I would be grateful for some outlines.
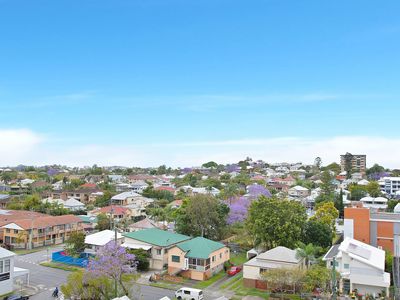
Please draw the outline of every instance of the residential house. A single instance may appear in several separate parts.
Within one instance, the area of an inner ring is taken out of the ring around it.
[[[151,269],[162,270],[168,263],[168,253],[170,249],[179,243],[190,239],[190,237],[188,236],[161,230],[161,229],[152,228],[134,232],[126,233],[122,234],[125,238],[124,246],[131,249],[144,249],[150,253],[150,261],[149,259]]]
[[[394,253],[396,248],[400,250],[400,213],[394,213],[380,212],[364,207],[346,207],[344,210],[344,236],[347,237],[352,238],[375,247],[382,247],[383,249]]]
[[[91,232],[95,230],[97,225],[97,217],[95,216],[82,215],[78,215],[82,222],[82,226],[83,226],[85,232]]]
[[[134,192],[141,194],[149,185],[143,180],[139,180],[132,182],[130,185],[130,189]]]
[[[122,206],[124,206],[132,204],[136,204],[141,205],[144,207],[153,202],[153,200],[145,197],[135,192],[131,191],[126,191],[128,192],[123,192],[112,197],[111,199],[111,203]]]
[[[96,253],[100,250],[107,244],[112,241],[116,242],[115,241],[116,238],[117,240],[117,244],[120,245],[123,243],[123,238],[121,234],[117,232],[109,230],[105,230],[89,235],[85,236],[85,242],[86,246],[85,251],[87,253]]]
[[[396,192],[400,191],[400,177],[383,177],[378,180],[378,182],[380,186],[382,192],[388,195],[394,196],[395,194],[396,196]]]
[[[11,196],[6,194],[0,194],[0,209],[2,209],[6,208],[7,204],[10,202],[11,198]]]
[[[307,188],[298,185],[293,187],[288,190],[288,195],[292,197],[299,198],[304,198],[310,195],[310,190]]]
[[[361,204],[362,202],[363,207],[372,209],[385,211],[387,209],[388,205],[388,199],[387,199],[383,197],[378,197],[374,198],[374,197],[367,196],[360,199]]]
[[[157,224],[148,218],[147,217],[145,218],[128,226],[130,232],[131,231],[137,231],[145,229],[156,228],[158,228]]]
[[[14,290],[14,282],[15,278],[25,276],[29,277],[29,270],[19,268],[14,266],[14,259],[16,254],[10,251],[0,247],[0,295],[4,295],[10,293]],[[25,282],[28,284],[30,282]]]
[[[18,219],[2,222],[4,224],[1,226],[2,232],[2,242],[15,248],[25,248],[27,249],[56,244],[61,244],[68,238],[72,232],[76,232],[83,231],[82,220],[76,216],[72,215],[53,216],[43,215],[36,217],[30,217],[27,215]]]
[[[56,199],[61,199],[65,201],[69,198],[74,198],[86,205],[94,202],[95,201],[97,196],[93,196],[98,192],[101,192],[101,190],[93,188],[81,188],[74,190],[70,191],[58,190],[54,190],[50,192],[47,193],[47,196]]]
[[[126,207],[116,205],[112,205],[110,206],[102,207],[89,212],[90,217],[91,216],[97,216],[100,214],[104,214],[114,220],[130,219],[132,218],[132,214],[130,209]]]
[[[229,261],[230,257],[230,252],[228,247],[221,243],[217,242],[201,237],[197,237],[177,244],[168,251],[168,273],[172,275],[180,273],[179,274],[184,277],[196,280],[206,280],[222,270],[225,262]]]
[[[85,210],[86,208],[84,204],[78,200],[74,198],[69,198],[69,199],[65,201],[63,205],[64,207],[65,208],[71,211],[74,211]]]
[[[258,255],[254,258],[243,264],[243,281],[245,286],[251,288],[256,288],[267,289],[268,287],[267,278],[263,278],[263,272],[269,269],[288,268],[301,268],[305,267],[305,263],[304,259],[298,258],[296,254],[296,250],[292,250],[285,247],[279,246]]]
[[[339,291],[345,294],[349,294],[355,289],[362,295],[370,294],[376,297],[384,291],[386,295],[389,295],[390,277],[390,273],[385,272],[385,251],[369,245],[360,241],[346,237],[341,244],[332,246],[323,259],[327,264],[327,268],[332,268],[335,259],[335,263],[336,271],[340,273],[340,277]]]

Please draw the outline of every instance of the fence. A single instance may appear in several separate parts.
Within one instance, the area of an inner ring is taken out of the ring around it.
[[[57,252],[53,252],[52,255],[52,261],[70,265],[78,266],[79,267],[86,268],[88,264],[88,256],[84,257],[74,258],[76,257],[69,256],[63,251],[59,251]]]

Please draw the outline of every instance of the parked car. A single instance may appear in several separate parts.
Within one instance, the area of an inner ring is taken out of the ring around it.
[[[28,300],[29,298],[29,296],[13,295],[8,295],[10,296],[6,296],[6,297],[2,299],[5,300]]]
[[[179,300],[202,300],[203,298],[203,291],[199,289],[190,288],[186,287],[183,287],[175,292],[175,297]]]
[[[242,268],[238,266],[233,266],[229,268],[227,272],[228,276],[233,276],[241,272]]]

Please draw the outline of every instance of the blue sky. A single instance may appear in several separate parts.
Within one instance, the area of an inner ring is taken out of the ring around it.
[[[386,151],[400,145],[397,122],[400,106],[399,96],[400,36],[399,1],[294,1],[190,0],[38,1],[0,0],[0,145],[0,165],[21,163],[116,164],[152,166],[163,163],[174,166],[199,164],[204,160],[233,161],[249,155],[270,161],[311,161],[319,155],[327,162],[337,159],[342,151],[365,152],[370,158],[369,163],[379,162],[396,168],[400,160]]]

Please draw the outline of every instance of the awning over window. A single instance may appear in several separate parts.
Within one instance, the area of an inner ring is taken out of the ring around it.
[[[121,246],[126,248],[133,249],[142,249],[147,251],[148,250],[152,248],[152,246],[148,245],[139,244],[133,243],[128,243],[126,242],[121,245]]]

